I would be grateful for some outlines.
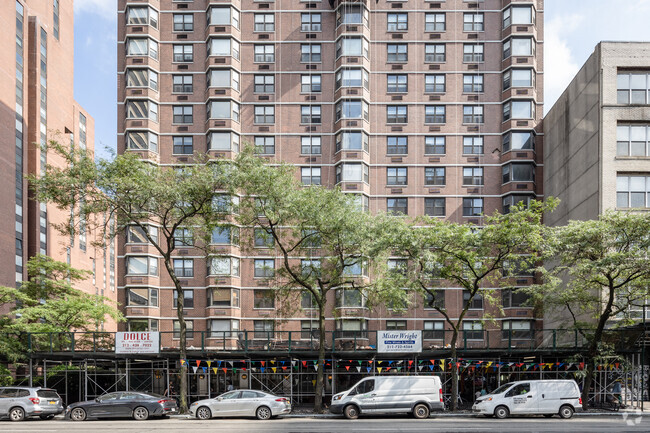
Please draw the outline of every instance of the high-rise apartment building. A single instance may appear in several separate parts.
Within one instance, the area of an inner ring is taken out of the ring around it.
[[[75,237],[62,236],[50,224],[65,222],[74,210],[63,212],[52,205],[35,201],[24,175],[42,173],[46,164],[64,164],[61,160],[40,150],[50,140],[94,151],[94,120],[73,98],[74,17],[72,0],[6,0],[0,3],[0,22],[4,31],[0,32],[3,48],[0,54],[0,126],[2,130],[0,141],[3,151],[0,157],[0,204],[0,285],[15,286],[27,278],[25,266],[27,260],[37,254],[45,254],[55,259],[92,272],[92,276],[77,287],[91,294],[101,294],[116,300],[115,268],[116,260],[115,243],[108,243],[106,248],[97,248],[92,244],[95,234],[81,224],[82,228]],[[107,325],[106,329],[114,329],[115,325]]]
[[[265,158],[293,163],[304,184],[339,185],[345,193],[355,194],[371,212],[386,211],[414,216],[428,214],[453,221],[481,224],[483,214],[507,210],[515,203],[541,197],[542,162],[543,0],[382,0],[374,1],[232,0],[118,0],[118,153],[132,152],[161,165],[191,164],[194,152],[230,159],[247,143],[254,144]],[[252,254],[243,252],[227,235],[213,239],[229,256],[209,265],[193,247],[179,247],[175,264],[187,287],[184,302],[190,331],[208,331],[207,338],[223,338],[223,331],[245,330],[265,338],[271,330],[303,331],[308,339],[314,326],[307,299],[300,315],[281,321],[262,279],[275,264],[273,254],[262,241]],[[174,285],[161,269],[157,254],[133,231],[119,245],[119,291],[130,329],[175,330]],[[367,310],[360,295],[347,291],[336,297],[337,315],[332,312],[326,326],[363,339],[368,329],[425,329],[425,346],[439,344],[445,324],[441,315],[421,305],[399,315],[386,307]],[[516,290],[502,291],[505,316],[499,316],[493,338],[501,340],[500,329],[520,331],[519,335],[528,340],[537,321]],[[465,323],[466,338],[480,340],[486,338],[481,319],[488,306],[476,298]],[[447,308],[453,313],[465,300],[461,288],[441,288]],[[533,276],[519,275],[516,284],[529,285]]]

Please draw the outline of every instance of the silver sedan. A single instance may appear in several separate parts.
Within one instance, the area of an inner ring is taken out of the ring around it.
[[[215,398],[202,400],[192,403],[189,409],[192,415],[199,419],[208,419],[214,417],[255,417],[261,420],[266,420],[279,415],[287,414],[291,412],[291,405],[289,399],[254,390],[237,390],[227,392]]]

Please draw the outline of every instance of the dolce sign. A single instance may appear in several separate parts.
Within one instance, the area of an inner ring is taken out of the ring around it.
[[[422,335],[421,331],[377,331],[377,349],[378,353],[403,353],[422,352]]]
[[[159,332],[116,332],[115,353],[120,354],[159,353]]]

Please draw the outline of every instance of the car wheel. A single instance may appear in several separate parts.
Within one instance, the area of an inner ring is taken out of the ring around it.
[[[25,418],[25,412],[22,408],[18,407],[13,407],[9,412],[9,417],[11,421],[23,421]]]
[[[344,414],[347,419],[357,419],[359,415],[359,411],[357,407],[358,406],[352,405],[347,405],[344,410]]]
[[[256,412],[256,416],[258,420],[267,420],[271,418],[272,414],[271,410],[267,407],[265,406],[261,406],[257,408]]]
[[[543,414],[544,417],[549,418],[553,417],[554,414]]]
[[[83,421],[85,420],[87,415],[85,410],[81,408],[75,408],[71,411],[70,416],[70,418],[74,421]]]
[[[424,404],[418,404],[414,407],[413,412],[413,416],[417,419],[425,419],[429,417],[430,412],[428,407]]]
[[[574,411],[572,407],[567,405],[560,407],[559,414],[559,416],[563,419],[568,419],[572,418]]]
[[[40,419],[44,420],[48,420],[53,419],[55,415],[51,414],[49,415],[40,415]]]
[[[149,411],[144,407],[139,406],[141,407],[136,407],[133,411],[133,418],[138,421],[144,420],[148,419],[149,415]]]
[[[203,420],[205,420],[211,418],[211,412],[209,408],[205,406],[200,406],[196,411],[196,418]]]
[[[507,407],[503,406],[499,406],[495,409],[494,414],[494,416],[499,419],[503,419],[508,417],[509,415],[509,411]]]

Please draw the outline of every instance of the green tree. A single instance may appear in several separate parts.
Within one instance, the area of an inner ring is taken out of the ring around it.
[[[100,160],[96,163],[93,157],[82,150],[73,150],[51,141],[47,152],[55,152],[67,162],[64,168],[48,166],[44,176],[29,178],[37,194],[37,200],[53,203],[63,211],[78,207],[79,213],[86,216],[89,226],[94,224],[104,235],[101,239],[110,238],[127,231],[147,241],[162,258],[164,268],[174,285],[179,301],[176,308],[180,338],[179,345],[180,359],[186,359],[186,323],[183,312],[183,290],[173,262],[174,253],[178,245],[177,235],[181,230],[196,242],[195,246],[209,253],[209,244],[199,240],[209,238],[209,231],[228,221],[227,213],[221,205],[220,198],[227,197],[230,201],[231,183],[231,165],[227,160],[211,161],[199,156],[195,157],[194,163],[175,167],[162,167],[140,159],[134,154],[119,155],[112,160]],[[181,365],[180,412],[187,412],[187,363]],[[78,230],[79,220],[61,223],[57,228],[63,233]],[[117,226],[115,230],[106,223],[113,220]]]
[[[358,290],[371,302],[374,297],[374,287],[363,274],[380,254],[378,248],[370,258],[369,253],[376,228],[376,220],[362,209],[353,195],[343,193],[337,189],[330,189],[319,186],[303,186],[296,180],[295,167],[285,165],[277,167],[264,164],[259,158],[248,152],[241,155],[238,161],[239,174],[238,185],[247,196],[255,198],[242,203],[241,221],[244,226],[257,228],[274,248],[278,264],[272,278],[278,288],[276,295],[287,304],[292,303],[297,309],[303,294],[311,299],[311,303],[318,312],[318,363],[314,409],[318,412],[322,411],[322,398],[324,383],[324,368],[326,335],[325,319],[332,306],[334,291],[347,289]]]
[[[650,215],[620,212],[608,212],[595,220],[579,221],[570,221],[568,225],[555,228],[552,233],[549,253],[553,260],[548,263],[543,284],[529,289],[541,300],[548,317],[555,319],[564,317],[588,342],[586,354],[586,370],[582,395],[583,407],[587,407],[590,388],[594,377],[595,359],[611,350],[603,341],[606,330],[616,324],[629,324],[630,320],[625,320],[624,316],[632,306],[639,308],[648,300],[650,283],[650,262],[648,255],[650,244]]]
[[[2,318],[1,331],[8,334],[18,334],[26,332],[38,333],[45,332],[60,333],[64,332],[97,330],[98,326],[108,317],[120,322],[124,318],[110,300],[102,296],[87,294],[73,287],[90,276],[89,272],[75,269],[66,264],[43,255],[38,255],[31,258],[26,264],[28,280],[23,282],[20,288],[0,287],[0,304],[12,305],[11,314]],[[0,350],[7,358],[14,361],[24,358],[27,348],[22,339],[1,338]],[[33,337],[38,341],[38,336]]]
[[[498,292],[492,288],[507,286],[510,281],[505,277],[511,268],[524,270],[535,268],[543,256],[544,246],[544,228],[541,222],[543,213],[554,208],[556,201],[550,200],[543,204],[534,200],[527,209],[522,206],[513,207],[510,213],[485,216],[483,225],[460,224],[427,217],[421,218],[414,222],[398,219],[381,240],[394,248],[394,254],[405,258],[402,266],[390,272],[384,283],[396,287],[412,288],[423,294],[429,307],[438,311],[443,317],[451,331],[450,347],[452,382],[451,409],[457,411],[458,383],[457,347],[465,319],[472,302],[480,296],[485,304],[500,308]],[[464,302],[459,311],[449,312],[434,288],[442,285],[459,287],[464,290]],[[486,311],[483,320],[492,319]]]

